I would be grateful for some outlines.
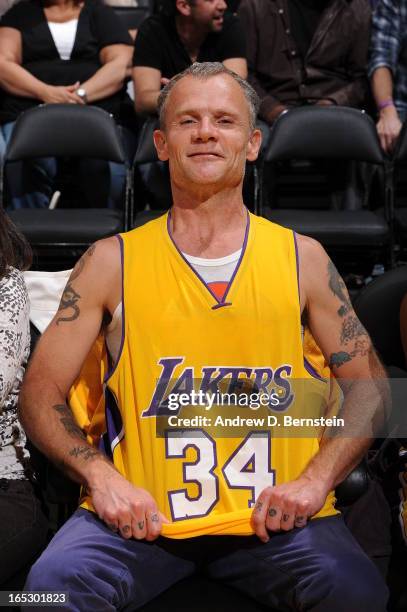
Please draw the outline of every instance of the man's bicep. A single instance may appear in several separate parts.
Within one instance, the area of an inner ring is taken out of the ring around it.
[[[62,294],[57,312],[41,339],[34,355],[28,376],[39,377],[46,371],[45,379],[58,386],[62,393],[66,393],[78,375],[84,361],[100,331],[105,314],[112,313],[121,299],[121,282],[119,244],[115,238],[102,241],[90,247],[74,267]]]
[[[369,376],[371,371],[372,344],[367,332],[359,320],[352,306],[346,286],[335,266],[321,246],[309,245],[302,267],[305,277],[304,282],[306,294],[306,307],[307,321],[313,336],[321,349],[335,376],[353,378],[351,377]]]
[[[79,374],[87,356],[98,336],[101,326],[102,317],[99,309],[94,306],[90,308],[83,307],[80,317],[74,319],[63,315],[63,311],[59,310],[39,341],[29,369],[28,375],[37,377],[43,375],[44,381],[55,385],[65,396]]]

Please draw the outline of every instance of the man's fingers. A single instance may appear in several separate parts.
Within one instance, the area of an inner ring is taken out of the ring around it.
[[[132,518],[131,522],[132,530],[132,534],[135,539],[144,539],[147,534],[147,526],[145,512],[145,505],[142,501],[137,501],[132,504]]]
[[[282,513],[281,504],[280,500],[274,496],[271,496],[267,510],[266,514],[265,525],[267,530],[270,531],[277,532],[281,530]]]
[[[130,513],[124,513],[120,516],[119,521],[119,525],[118,523],[119,531],[121,536],[126,539],[130,539],[132,536],[132,517]]]
[[[296,504],[293,502],[284,499],[283,507],[281,511],[281,519],[280,526],[281,530],[286,531],[293,530],[294,526],[296,514]]]
[[[297,528],[302,528],[306,526],[307,524],[307,517],[303,514],[297,514],[295,517],[294,526]]]
[[[259,538],[264,542],[268,542],[269,538],[269,535],[266,528],[266,513],[267,511],[269,498],[273,489],[269,487],[262,491],[257,500],[254,507],[251,517],[251,521],[254,531]]]
[[[161,514],[156,508],[151,509],[151,508],[146,511],[147,532],[146,537],[147,541],[151,541],[156,539],[160,535],[162,527],[162,518]]]

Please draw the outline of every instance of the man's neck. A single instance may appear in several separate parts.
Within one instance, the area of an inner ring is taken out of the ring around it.
[[[228,193],[222,192],[205,201],[195,202],[191,199],[178,199],[174,196],[174,204],[171,211],[171,223],[170,227],[172,238],[179,249],[187,254],[200,257],[219,258],[234,252],[241,248],[243,244],[247,223],[247,210],[244,205],[241,194],[237,197],[228,197]]]
[[[178,35],[181,41],[192,61],[196,61],[201,46],[208,34],[208,30],[199,28],[194,22],[178,14],[175,18],[175,23]]]

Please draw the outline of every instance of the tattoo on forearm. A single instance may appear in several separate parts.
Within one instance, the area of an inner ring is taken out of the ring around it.
[[[58,310],[58,312],[71,309],[73,311],[71,315],[67,317],[59,317],[56,322],[57,326],[61,322],[69,322],[77,319],[81,313],[77,303],[81,297],[79,293],[72,287],[72,282],[80,276],[84,268],[87,257],[91,257],[95,251],[97,245],[93,244],[79,260],[75,266],[71,274],[67,284],[63,292]]]
[[[86,461],[91,460],[97,456],[99,456],[99,452],[89,446],[84,446],[80,447],[76,447],[74,448],[69,451],[69,455],[75,457],[80,457],[84,459]]]
[[[84,434],[78,425],[75,421],[71,411],[66,404],[59,404],[52,407],[60,416],[60,421],[65,429],[72,437],[79,438],[84,441],[86,438]]]

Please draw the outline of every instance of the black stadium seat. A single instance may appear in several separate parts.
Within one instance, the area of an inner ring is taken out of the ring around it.
[[[403,251],[407,250],[407,122],[405,122],[399,136],[393,159],[394,166],[395,198],[397,205],[395,211],[395,223],[396,229]]]
[[[10,162],[42,157],[68,157],[75,158],[86,157],[126,164],[125,157],[115,122],[109,114],[97,107],[63,104],[40,105],[27,111],[18,118],[5,154],[4,165]],[[129,229],[132,215],[133,199],[132,169],[128,167],[125,194],[121,209],[92,208],[56,209],[23,209],[10,211],[10,217],[26,236],[37,254],[48,259],[47,265],[57,265],[54,260],[76,250],[74,257],[96,240]],[[1,202],[4,203],[4,185],[1,184]]]
[[[403,266],[387,272],[368,284],[356,297],[354,301],[355,312],[371,336],[374,345],[386,366],[394,366],[401,369],[405,368],[404,356],[401,343],[399,316],[401,300],[407,291],[407,265]]]
[[[385,208],[386,218],[365,207],[355,196],[346,208],[338,210],[329,205],[322,210],[310,210],[301,192],[301,183],[292,208],[281,208],[275,195],[278,182],[278,169],[281,162],[302,160],[362,162],[383,168],[386,162],[381,150],[374,123],[365,113],[351,108],[339,107],[330,108],[313,106],[306,106],[291,110],[281,115],[272,128],[269,143],[265,155],[264,174],[271,173],[271,200],[265,201],[268,194],[262,196],[262,209],[264,216],[271,220],[317,239],[331,252],[360,254],[367,251],[385,254],[388,264],[392,261],[391,221],[389,207]],[[304,173],[305,179],[309,182],[310,178],[307,169]]]
[[[148,0],[145,2],[139,0],[138,6],[134,7],[113,7],[115,12],[120,18],[123,22],[127,30],[133,30],[138,29],[143,21],[152,14],[152,9],[151,4]]]

